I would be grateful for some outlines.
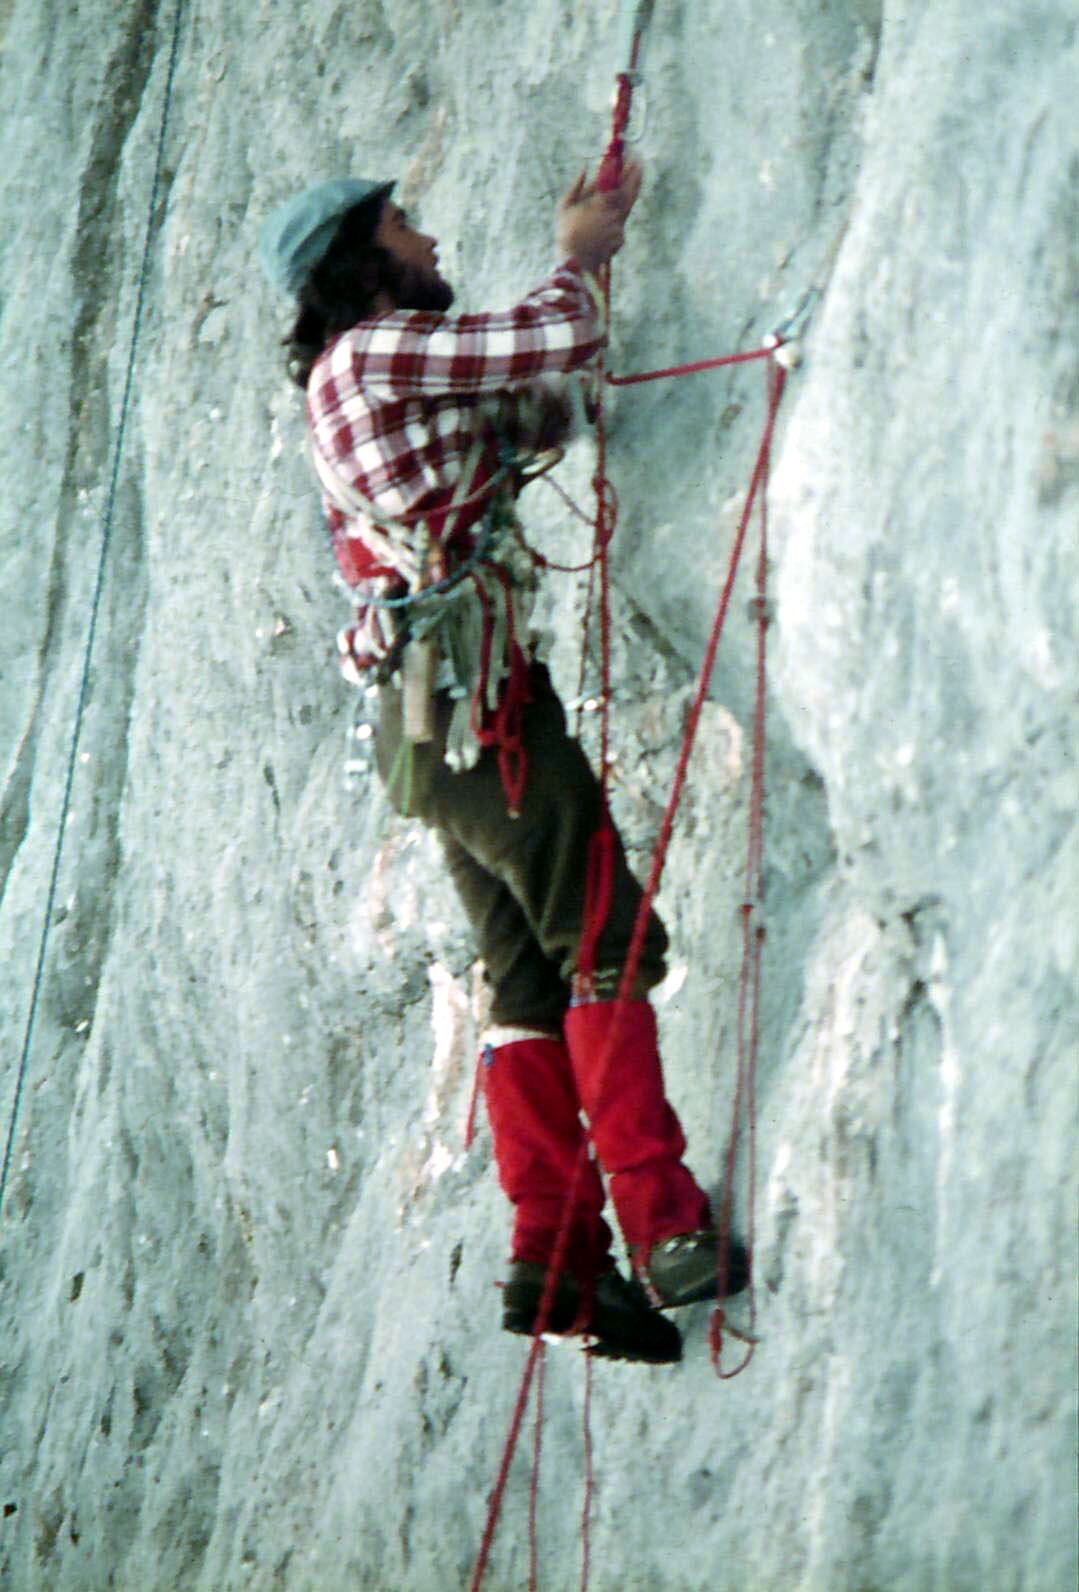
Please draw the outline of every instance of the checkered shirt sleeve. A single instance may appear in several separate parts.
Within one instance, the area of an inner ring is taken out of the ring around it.
[[[602,340],[595,297],[575,260],[565,262],[514,307],[502,312],[450,316],[402,309],[360,323],[334,341],[316,363],[308,387],[308,416],[316,445],[354,487],[389,516],[406,515],[431,494],[455,488],[467,456],[477,437],[490,432],[491,398],[582,366],[600,350]],[[332,528],[335,516],[326,505]]]

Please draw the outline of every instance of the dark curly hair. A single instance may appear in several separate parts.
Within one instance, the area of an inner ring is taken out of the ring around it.
[[[397,263],[374,239],[385,200],[385,195],[358,204],[344,214],[329,248],[300,291],[298,315],[286,340],[288,374],[299,387],[306,388],[314,362],[332,339],[372,313],[376,296],[383,287],[393,288],[398,276]]]

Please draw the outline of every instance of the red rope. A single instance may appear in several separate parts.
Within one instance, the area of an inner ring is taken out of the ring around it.
[[[743,965],[740,979],[738,1029],[738,1070],[731,1131],[728,1142],[721,1204],[717,1296],[723,1297],[729,1257],[733,1179],[738,1140],[738,1125],[744,1108],[747,1121],[749,1146],[747,1236],[746,1246],[752,1265],[756,1170],[756,1070],[760,1022],[761,954],[765,935],[762,926],[751,930],[752,908],[747,902],[743,907]],[[750,1320],[747,1332],[730,1326],[723,1305],[718,1303],[710,1323],[709,1338],[712,1365],[720,1380],[731,1380],[748,1367],[756,1347],[756,1289],[751,1274],[750,1287]],[[744,1355],[732,1369],[726,1371],[722,1365],[725,1332],[747,1345]],[[748,1039],[745,1032],[747,992],[750,1014]]]
[[[575,719],[575,736],[580,740],[585,702],[585,688],[587,676],[596,567],[593,559],[589,567],[582,625],[582,643],[578,675],[577,704]]]
[[[596,468],[593,483],[596,495],[594,547],[590,565],[589,609],[593,577],[598,577],[601,669],[601,793],[604,812],[590,851],[581,947],[593,959],[610,903],[608,843],[603,837],[610,824],[607,794],[609,785],[610,625],[608,549],[617,521],[617,502],[606,473],[606,432],[602,402],[603,384],[624,385],[770,358],[766,417],[746,499],[734,539],[727,572],[688,719],[674,779],[623,968],[607,1042],[599,1067],[599,1095],[603,1092],[621,1025],[638,973],[649,918],[659,885],[754,506],[761,497],[761,551],[758,563],[758,654],[747,872],[757,898],[762,868],[766,598],[766,514],[764,503],[775,424],[788,373],[772,359],[774,347],[622,378],[609,377],[601,362],[595,396]],[[745,1097],[750,1123],[750,1188],[756,1187],[756,1062],[759,1045],[762,927],[751,933],[751,912],[744,912],[743,964],[740,982],[736,1103],[721,1204],[718,1290],[729,1265],[731,1195],[741,1100]],[[471,1592],[481,1591],[531,1383],[565,1257],[588,1146],[582,1143],[567,1192],[560,1225],[546,1277],[530,1351],[523,1373],[471,1583]],[[602,189],[616,187],[621,176],[625,129],[630,112],[632,81],[628,74],[620,77],[612,134],[596,184]],[[593,1483],[590,1423],[590,1364],[585,1397],[585,1503],[582,1518],[582,1589],[587,1592]],[[726,1329],[747,1342],[748,1352],[736,1370],[724,1373],[719,1366],[725,1315],[719,1307],[710,1330],[717,1374],[728,1380],[750,1363],[755,1341],[755,1297],[751,1293],[751,1326],[749,1336]],[[599,274],[610,324],[610,267]],[[747,995],[751,1012],[748,1041],[744,1030]],[[752,1198],[747,1236],[752,1255]]]
[[[675,776],[654,852],[649,877],[641,898],[619,987],[608,1040],[600,1063],[600,1094],[604,1087],[642,955],[649,916],[657,894],[688,769],[754,506],[766,480],[776,421],[786,382],[786,371],[775,362],[770,367],[766,417],[746,499],[733,542],[728,568],[688,718]],[[485,1573],[534,1369],[538,1343],[549,1319],[557,1281],[564,1261],[587,1150],[583,1143],[566,1196],[561,1224],[547,1276],[531,1350],[525,1366],[496,1484],[491,1496],[482,1544],[471,1584],[471,1592],[479,1592]],[[744,936],[743,974],[752,1009],[748,1052],[755,1060],[759,1037],[760,937]],[[744,1057],[739,1062],[736,1102],[744,1095],[755,1102],[755,1083],[748,1078]],[[758,875],[760,854],[760,807],[749,846]],[[719,1309],[713,1321],[713,1346],[727,1324]],[[604,661],[604,714],[609,693],[609,654]],[[725,1380],[744,1369],[752,1355],[752,1341],[744,1361],[733,1373],[723,1373]],[[763,694],[756,714],[763,733]],[[763,774],[763,748],[753,761]],[[759,627],[767,610],[762,602],[757,613]],[[760,690],[762,661],[758,656],[758,686]],[[607,779],[606,761],[601,774],[601,785]],[[728,1146],[728,1164],[733,1167],[733,1153]],[[744,1023],[740,1015],[739,1033],[744,1035]],[[744,1016],[745,997],[739,997]],[[598,567],[606,575],[605,560]]]
[[[591,993],[598,944],[609,914],[613,891],[616,839],[608,803],[610,760],[611,640],[609,548],[617,520],[617,501],[607,474],[607,438],[601,381],[597,389],[594,423],[596,442],[596,463],[593,479],[595,498],[594,562],[598,592],[600,640],[600,773],[601,817],[590,846],[585,885],[575,993],[583,997]],[[610,316],[611,277],[609,265],[599,275],[607,322]],[[604,374],[601,356],[600,377]]]
[[[482,1084],[482,1075],[484,1060],[482,1050],[477,1059],[471,1089],[464,1130],[463,1145],[465,1152],[471,1150],[475,1139],[475,1133],[478,1110],[478,1102]]]
[[[505,1487],[525,1410],[537,1361],[543,1355],[544,1345],[542,1337],[537,1333],[532,1339],[511,1421],[498,1476],[489,1500],[487,1520],[469,1591],[479,1592],[486,1572]]]
[[[536,1380],[536,1402],[533,1447],[533,1459],[529,1501],[529,1592],[538,1592],[538,1546],[537,1513],[541,1456],[546,1362],[545,1346],[541,1346],[538,1362],[538,1372]]]
[[[485,1576],[511,1465],[516,1448],[538,1355],[543,1349],[543,1334],[547,1328],[553,1306],[558,1280],[563,1268],[582,1176],[588,1160],[588,1142],[582,1141],[567,1190],[559,1232],[555,1242],[533,1331],[532,1341],[511,1419],[496,1482],[489,1499],[485,1528],[469,1591],[479,1592]],[[586,1301],[582,1296],[582,1315]]]
[[[752,1273],[756,1195],[756,1155],[757,1151],[756,1086],[760,1028],[761,967],[765,930],[760,918],[763,881],[767,658],[767,633],[770,621],[767,585],[768,532],[767,497],[769,459],[765,456],[761,474],[760,537],[755,600],[757,636],[751,777],[743,906],[743,950],[739,986],[737,1033],[737,1085],[725,1163],[720,1212],[717,1275],[717,1300],[725,1296],[730,1253],[733,1188],[741,1116],[744,1109],[747,1131],[747,1250],[750,1262],[749,1327],[746,1335],[729,1327],[723,1307],[717,1304],[710,1326],[710,1344],[713,1369],[722,1380],[730,1380],[747,1367],[753,1356],[756,1340],[756,1291]],[[733,1370],[722,1369],[723,1328],[746,1343],[746,1352]],[[770,369],[769,401],[771,413],[778,407],[787,372],[775,363]],[[747,998],[749,1006],[749,1028],[746,1032]]]
[[[596,179],[596,187],[601,192],[611,191],[619,186],[622,177],[625,147],[624,133],[628,124],[632,103],[632,77],[628,72],[617,76],[616,100],[612,118],[612,128],[610,140],[601,160]],[[635,55],[639,41],[635,40],[634,49]]]
[[[614,386],[629,386],[667,378],[680,377],[726,366],[742,364],[773,357],[774,348],[764,348],[670,367],[622,376],[606,375],[607,384]]]
[[[494,624],[489,596],[477,575],[472,577],[482,610],[482,632],[478,678],[470,709],[471,733],[482,747],[496,749],[499,771],[510,817],[517,817],[523,800],[527,777],[527,759],[523,743],[523,712],[531,697],[528,660],[516,637],[511,580],[507,571],[495,565],[493,570],[502,588],[507,630],[506,657],[507,674],[495,710],[486,708],[492,658]]]
[[[594,521],[574,500],[568,491],[549,473],[538,478],[555,491],[573,515],[591,527]],[[538,554],[534,555],[545,568],[568,573],[584,573],[592,567],[593,559],[589,559],[585,564],[565,566],[555,564]]]
[[[604,1054],[600,1059],[598,1093],[602,1096],[626,1006],[630,999],[640,963],[649,916],[658,890],[670,843],[675,818],[683,793],[688,767],[725,622],[752,511],[766,474],[776,419],[785,384],[786,372],[774,364],[775,377],[770,376],[766,420],[748,492],[732,549],[727,574],[687,723],[673,784],[654,851],[649,878],[642,895],[619,986],[616,1005]]]
[[[585,884],[582,928],[577,960],[576,993],[583,998],[592,992],[598,941],[608,916],[613,895],[615,852],[615,833],[609,815],[605,811],[603,820],[591,838]]]
[[[601,678],[601,714],[600,783],[604,799],[604,820],[610,823],[606,811],[606,797],[609,781],[609,720],[611,675],[610,636],[609,547],[617,524],[617,501],[607,475],[607,433],[601,386],[598,391],[595,421],[596,463],[593,479],[595,498],[595,555],[599,596]],[[611,296],[611,268],[609,264],[600,272],[600,283],[605,305],[605,318],[609,324]],[[599,375],[605,374],[602,354]]]
[[[738,1052],[738,1073],[731,1131],[727,1151],[719,1228],[720,1236],[717,1275],[717,1297],[724,1295],[729,1260],[733,1177],[738,1138],[738,1125],[744,1098],[748,1130],[748,1182],[746,1247],[752,1267],[755,1227],[756,1144],[756,1064],[759,1045],[761,964],[764,930],[760,926],[750,935],[750,912],[743,907],[744,930],[743,947],[743,974],[740,980]],[[756,1344],[756,1291],[751,1271],[749,1296],[750,1320],[747,1332],[731,1327],[724,1308],[718,1302],[710,1322],[709,1337],[712,1365],[720,1380],[731,1380],[745,1370],[753,1356]],[[746,1344],[746,1352],[733,1369],[723,1370],[724,1331]],[[745,989],[748,984],[750,991],[751,1016],[748,1042],[744,1036]]]
[[[746,500],[736,533],[726,577],[689,714],[673,783],[653,856],[650,874],[638,911],[619,991],[619,1000],[627,1000],[636,977],[652,904],[657,893],[670,842],[674,821],[682,796],[688,767],[726,618],[751,514],[765,472],[786,373],[779,369],[779,379],[771,387],[765,425]]]

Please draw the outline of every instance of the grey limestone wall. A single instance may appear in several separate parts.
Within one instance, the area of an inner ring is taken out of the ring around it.
[[[678,1370],[602,1367],[595,1378],[592,1585],[601,1592],[1070,1592],[1076,1578],[1076,527],[1079,502],[1079,19],[1070,0],[657,3],[647,62],[646,191],[617,271],[613,362],[627,370],[754,345],[811,286],[822,294],[780,424],[771,496],[774,592],[757,1248],[760,1347],[743,1377],[720,1385],[707,1362],[707,1306],[683,1314],[687,1359]],[[0,1237],[0,1583],[22,1592],[446,1589],[467,1586],[524,1356],[496,1327],[507,1223],[485,1138],[462,1150],[479,1000],[471,945],[428,836],[393,818],[376,787],[341,779],[351,699],[330,661],[340,612],[278,346],[286,323],[253,264],[258,222],[297,183],[343,170],[399,175],[469,308],[509,302],[547,270],[554,200],[604,140],[617,18],[615,0],[311,5],[186,0],[152,236],[141,337],[34,1036],[18,1105]],[[9,0],[1,6],[0,563],[0,1110],[13,1112],[113,466],[175,11],[147,0]],[[763,415],[760,373],[752,369],[639,389],[614,401],[617,806],[635,864],[645,868]],[[701,1177],[717,1181],[730,1111],[753,640],[741,577],[660,902],[674,942],[659,1011],[670,1084]],[[583,1477],[580,1356],[551,1354],[539,1513],[541,1585],[576,1586]],[[487,1586],[526,1585],[528,1465],[513,1469]],[[556,676],[573,692],[582,588],[562,577],[545,598]],[[538,486],[524,500],[536,541],[554,556],[582,556],[585,532]],[[592,452],[582,436],[561,475],[586,497]]]

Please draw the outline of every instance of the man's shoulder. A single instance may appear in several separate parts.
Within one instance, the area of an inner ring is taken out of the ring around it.
[[[403,346],[408,346],[454,326],[453,319],[445,314],[429,311],[395,309],[378,315],[364,318],[334,337],[318,357],[315,368],[321,365],[324,370],[343,369],[370,356],[386,355]]]
[[[365,318],[332,338],[313,363],[307,389],[310,403],[315,411],[335,408],[348,397],[361,397],[367,390],[373,402],[388,378],[405,367],[424,362],[426,342],[437,332],[446,328],[450,318],[440,313],[399,309]]]

